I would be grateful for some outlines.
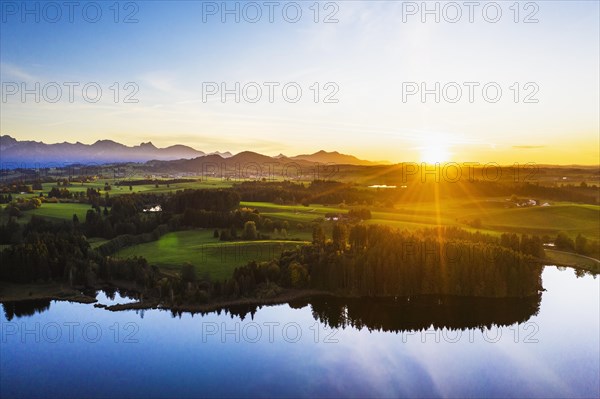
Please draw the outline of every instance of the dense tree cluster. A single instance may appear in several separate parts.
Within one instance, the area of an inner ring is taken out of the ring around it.
[[[244,224],[249,221],[253,221],[257,226],[262,226],[264,221],[256,210],[245,208],[238,209],[234,211],[208,211],[200,209],[187,208],[184,212],[181,219],[181,224],[192,227],[199,227],[208,228],[219,227],[217,228],[230,227],[243,228]]]
[[[92,250],[85,236],[69,222],[53,223],[34,215],[19,234],[18,242],[0,252],[0,280],[24,283],[35,281],[66,281],[71,284],[93,286],[98,277],[108,280],[121,280],[135,282],[142,288],[152,287],[158,275],[158,270],[154,267],[150,267],[144,258],[116,259],[106,256],[120,244],[111,242],[103,245],[97,252]],[[134,236],[138,241],[142,238],[153,241],[166,231],[158,229],[153,234]],[[118,240],[125,241],[130,236],[119,236]],[[11,221],[10,227],[15,227]]]
[[[536,295],[541,288],[541,266],[539,261],[521,251],[521,243],[529,251],[530,238],[525,236],[517,240],[519,244],[517,250],[500,245],[497,238],[458,229],[434,229],[411,233],[395,230],[381,226],[367,226],[357,225],[350,228],[339,224],[334,227],[333,240],[324,243],[319,239],[315,240],[316,244],[300,247],[295,251],[284,252],[276,263],[280,271],[277,283],[285,287],[310,287],[348,295],[379,296],[449,295],[487,297],[523,297]],[[234,291],[242,295],[249,295],[265,278],[264,273],[252,262],[239,270],[228,284],[238,288]],[[235,276],[245,276],[240,282]]]
[[[98,277],[108,281],[113,281],[118,280],[131,282],[135,282],[140,289],[150,289],[155,286],[159,276],[159,272],[157,266],[150,266],[144,257],[134,257],[126,259],[120,259],[109,257],[104,257],[98,260]]]
[[[216,227],[220,228],[233,226],[234,221],[234,217],[232,212],[225,212],[207,211],[200,209],[187,208],[184,212],[180,222],[184,225],[191,227]]]
[[[377,203],[390,205],[401,202],[431,201],[438,199],[501,196],[510,197],[514,195],[531,198],[545,198],[551,200],[596,204],[600,203],[598,196],[598,190],[576,186],[547,186],[530,183],[501,182],[486,180],[467,180],[454,182],[441,180],[437,182],[431,179],[424,182],[413,179],[406,183],[398,184],[397,188],[387,189],[368,189],[351,184],[334,181],[325,181],[317,180],[312,182],[307,186],[301,183],[283,182],[268,182],[256,181],[237,184],[232,188],[241,195],[241,201],[257,201],[290,204],[300,204],[308,205],[312,203],[319,204],[365,204],[370,205]]]
[[[7,205],[4,209],[4,213],[8,215],[8,217],[18,217],[22,216],[22,212],[39,208],[42,203],[41,198],[36,197],[27,199],[25,198],[19,198],[13,201]]]
[[[596,257],[597,260],[600,256],[600,241],[587,238],[581,234],[578,234],[574,240],[568,236],[565,232],[559,232],[554,241],[555,248],[564,251],[575,252],[582,255]]]
[[[529,255],[535,258],[544,258],[543,240],[538,236],[521,235],[520,237],[516,234],[502,234],[500,238],[500,245],[506,248],[508,248],[516,252],[520,252],[526,255]]]
[[[0,194],[0,204],[5,204],[10,203],[13,199],[12,195],[9,193],[7,194]]]
[[[21,233],[21,227],[14,217],[9,217],[8,221],[4,224],[0,224],[0,245],[6,245],[15,244],[20,241]]]
[[[32,193],[33,191],[33,184],[29,184],[25,182],[21,181],[20,182],[16,182],[11,184],[6,185],[2,185],[0,188],[0,192],[5,193],[9,193],[18,194],[23,192],[26,193]]]
[[[49,198],[59,198],[68,199],[73,198],[73,194],[66,188],[53,187],[49,192],[48,195]]]
[[[22,282],[28,282],[38,280],[64,280],[68,279],[79,280],[83,279],[89,266],[88,255],[89,244],[83,235],[64,231],[56,232],[40,232],[35,231],[28,234],[24,237],[23,242],[5,249],[0,254],[0,279],[7,281]]]
[[[368,220],[372,218],[372,215],[370,210],[366,208],[359,208],[357,209],[352,209],[348,211],[348,217],[351,218],[359,220]]]
[[[187,189],[182,191],[178,191],[168,199],[165,210],[166,209],[174,213],[183,213],[187,208],[192,209],[223,212],[227,211],[231,211],[239,207],[240,199],[239,194],[230,190],[197,190]]]
[[[241,200],[245,201],[262,202],[274,202],[278,200],[283,203],[300,203],[307,195],[306,189],[303,183],[298,184],[287,181],[279,182],[261,182],[249,181],[234,185],[233,189],[240,195]]]
[[[173,303],[245,296],[275,296],[282,288],[317,289],[350,296],[387,297],[411,297],[420,295],[504,298],[522,298],[536,296],[541,288],[541,267],[539,261],[544,255],[542,238],[536,236],[505,234],[497,237],[452,227],[430,228],[411,233],[359,222],[373,217],[366,205],[430,199],[464,195],[485,195],[489,191],[495,193],[543,193],[560,197],[566,190],[532,185],[488,182],[472,182],[453,184],[416,184],[403,189],[373,190],[333,181],[315,181],[306,186],[289,182],[246,182],[225,190],[183,190],[169,195],[155,194],[101,195],[99,190],[88,188],[86,192],[71,193],[63,186],[53,187],[48,197],[87,202],[91,205],[83,221],[75,214],[70,222],[52,223],[34,215],[29,223],[21,227],[14,219],[24,210],[36,208],[42,203],[39,198],[12,200],[6,208],[8,222],[0,227],[0,244],[12,244],[0,253],[0,279],[18,282],[42,280],[68,281],[74,284],[92,285],[96,279],[132,281],[158,298]],[[189,227],[216,228],[214,235],[223,241],[239,238],[250,240],[269,238],[261,232],[287,232],[289,222],[262,217],[257,210],[239,207],[241,199],[248,201],[267,201],[282,203],[352,204],[352,208],[339,219],[350,223],[339,222],[331,224],[331,240],[319,224],[313,224],[312,244],[286,251],[276,260],[262,263],[252,262],[235,270],[232,277],[221,283],[197,277],[193,265],[184,265],[179,276],[163,276],[143,258],[115,259],[109,256],[124,247],[156,240],[166,232]],[[574,240],[561,232],[554,242],[558,249],[590,254],[600,252],[598,241],[589,240],[580,235]],[[85,236],[111,239],[94,250],[90,248]],[[147,212],[158,205],[163,211]]]
[[[84,223],[82,227],[88,236],[93,237],[101,237],[109,239],[124,234],[141,234],[151,232],[160,225],[168,223],[172,219],[172,215],[162,212],[148,213],[143,210],[158,205],[162,206],[166,200],[165,195],[147,194],[128,194],[114,197],[106,200],[111,206],[110,210],[105,206],[103,211],[99,205],[92,205],[91,209],[87,211]]]
[[[278,293],[278,287],[274,284],[282,280],[279,264],[275,261],[258,263],[253,261],[242,267],[236,268],[232,277],[228,279],[223,283],[217,283],[214,287],[214,295],[219,295],[227,297],[252,296],[257,296],[257,287],[261,286],[263,292],[263,296],[269,296],[268,291],[271,291],[271,295]]]
[[[120,181],[115,184],[118,186],[125,186],[125,187],[129,186],[150,185],[166,185],[182,183],[191,183],[197,181],[194,179],[190,179],[181,178],[177,179],[146,179],[124,180]]]
[[[303,204],[307,206],[312,203],[319,204],[338,204],[343,202],[350,203],[361,202],[366,201],[366,203],[372,204],[374,199],[373,193],[363,189],[359,189],[350,184],[334,181],[315,180],[306,187],[303,183],[281,182],[245,182],[235,185],[232,189],[240,194],[241,200],[246,201],[271,202],[281,204]]]

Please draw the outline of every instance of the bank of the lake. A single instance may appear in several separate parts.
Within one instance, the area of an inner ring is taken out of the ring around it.
[[[600,273],[600,260],[571,252],[561,251],[550,249],[545,249],[544,251],[546,256],[545,261],[557,266],[570,267],[577,269],[584,270],[596,273]]]
[[[479,299],[465,302],[431,303],[373,300],[307,299],[279,305],[233,309],[197,314],[156,309],[110,312],[90,304],[56,301],[22,307],[1,305],[2,343],[0,397],[116,397],[120,398],[209,397],[483,397],[587,398],[600,396],[599,302],[599,280],[588,274],[577,274],[571,269],[545,267],[542,276],[544,290],[539,301],[515,300],[496,307],[496,300]],[[130,300],[118,293],[108,294],[98,293],[98,303],[108,306]]]
[[[66,283],[49,282],[37,283],[20,284],[0,281],[0,302],[12,302],[32,300],[59,300],[82,303],[93,303],[97,300],[92,296],[87,295],[82,292],[82,287],[73,287]]]

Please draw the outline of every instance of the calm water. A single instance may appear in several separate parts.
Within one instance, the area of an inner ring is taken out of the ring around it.
[[[599,280],[588,276],[577,279],[573,271],[547,267],[543,274],[544,292],[540,301],[463,301],[443,299],[362,302],[319,299],[257,309],[238,309],[219,313],[173,316],[171,312],[155,310],[140,312],[111,312],[88,305],[61,302],[6,305],[1,314],[0,397],[93,397],[304,396],[337,397],[341,396],[534,397],[600,397]],[[109,304],[129,301],[117,295],[113,300],[99,293],[100,303]]]

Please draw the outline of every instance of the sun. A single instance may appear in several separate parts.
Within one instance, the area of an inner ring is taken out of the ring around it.
[[[447,162],[450,158],[450,153],[447,147],[443,145],[437,143],[435,144],[429,144],[421,147],[420,157],[421,161],[429,164],[442,163]]]

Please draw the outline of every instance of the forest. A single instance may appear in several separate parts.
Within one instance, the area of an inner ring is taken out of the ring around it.
[[[542,267],[540,261],[541,241],[524,235],[520,237],[513,235],[501,240],[491,236],[470,233],[459,229],[424,230],[416,233],[410,233],[381,226],[354,226],[350,228],[338,223],[334,228],[332,240],[325,241],[319,228],[315,227],[313,244],[296,250],[284,252],[279,259],[272,262],[259,264],[253,262],[235,270],[233,277],[221,287],[221,293],[227,296],[251,295],[263,285],[274,283],[281,286],[301,289],[312,288],[349,296],[382,297],[409,297],[417,295],[442,295],[488,297],[524,297],[536,295],[542,289],[541,282]]]
[[[0,224],[0,280],[21,283],[37,281],[57,281],[85,287],[129,281],[135,284],[145,297],[169,305],[226,301],[238,298],[272,298],[287,290],[310,290],[329,293],[342,297],[386,297],[445,296],[491,298],[527,298],[539,295],[545,243],[550,240],[557,249],[587,253],[597,251],[598,242],[579,235],[574,239],[561,232],[555,238],[529,234],[505,233],[494,235],[452,226],[439,226],[408,230],[370,223],[375,202],[396,201],[408,191],[359,189],[350,184],[332,181],[315,181],[307,185],[288,182],[242,182],[224,189],[187,189],[166,193],[131,193],[111,195],[110,185],[105,183],[103,196],[98,189],[89,188],[75,196],[90,206],[82,220],[75,214],[70,220],[52,221],[33,214],[27,223],[18,222],[20,214],[42,206],[47,201],[74,200],[66,184],[52,187],[46,196],[13,200],[4,210],[6,222]],[[243,206],[241,201],[269,201],[274,204],[301,203],[306,206],[315,201],[359,204],[339,213],[327,213],[298,228],[312,230],[312,241],[283,251],[280,256],[265,262],[252,261],[235,269],[229,278],[222,281],[199,275],[193,264],[181,264],[178,274],[165,273],[142,257],[116,258],[112,255],[126,247],[155,241],[167,233],[197,228],[213,230],[216,241],[269,240],[273,231],[281,233],[290,228],[287,220],[266,218],[259,210]],[[92,249],[87,237],[98,237],[106,240]],[[479,190],[498,189],[493,183],[480,183]],[[146,212],[156,206],[161,212]]]

